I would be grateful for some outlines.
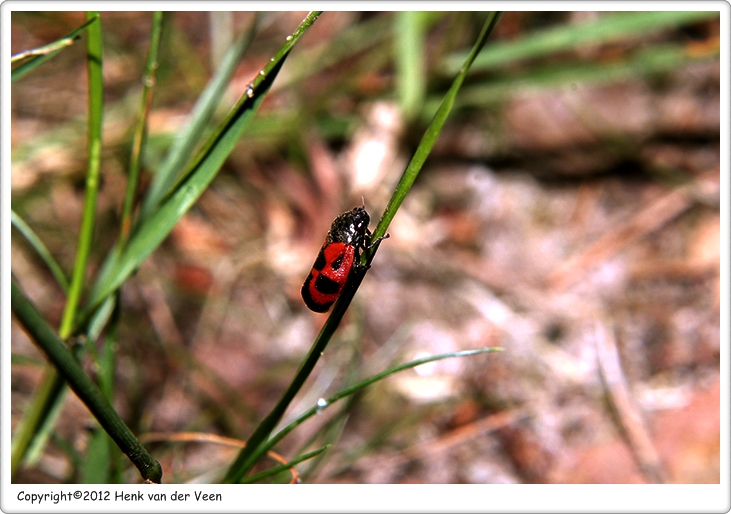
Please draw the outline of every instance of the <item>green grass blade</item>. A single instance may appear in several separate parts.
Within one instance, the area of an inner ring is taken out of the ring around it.
[[[90,325],[89,335],[86,339],[85,347],[92,358],[92,366],[98,370],[97,379],[99,389],[107,400],[112,404],[114,397],[114,379],[116,364],[116,354],[115,347],[117,340],[117,334],[121,312],[117,294],[109,298],[105,304],[113,305],[112,318],[101,346],[102,351],[100,355],[94,342],[99,337],[99,333],[93,333],[94,337],[90,337],[96,326]],[[120,453],[111,437],[104,430],[93,430],[84,457],[82,483],[121,483],[120,472],[121,468]]]
[[[351,285],[346,285],[346,289],[341,294],[341,299],[336,302],[329,317],[289,386],[273,409],[257,427],[247,441],[247,445],[243,448],[229,469],[224,479],[224,483],[235,483],[241,480],[263,454],[260,449],[278,424],[287,408],[311,373],[325,348],[340,322],[354,294]],[[343,301],[343,296],[348,293],[346,297],[347,301]]]
[[[473,62],[484,45],[502,13],[496,12],[491,12],[486,21],[476,42],[456,76],[450,88],[446,94],[435,114],[412,158],[402,176],[387,206],[385,211],[373,233],[374,239],[383,236],[386,230],[412,186],[437,139],[453,106],[458,93]],[[372,260],[376,247],[370,252],[365,252],[363,257],[364,263],[368,263]]]
[[[169,196],[163,199],[159,209],[150,215],[131,237],[128,244],[101,273],[91,292],[85,309],[81,316],[83,320],[93,309],[119,287],[159,245],[168,235],[174,226],[197,200],[214,178],[230,153],[234,148],[247,125],[253,117],[275,79],[291,49],[319,14],[311,13],[256,78],[216,132],[211,137],[187,172],[182,177]]]
[[[140,219],[145,219],[158,205],[161,198],[167,193],[186,163],[193,153],[203,132],[210,120],[241,59],[248,48],[256,32],[258,15],[249,29],[229,50],[225,55],[215,74],[197,101],[182,131],[176,136],[163,164],[153,177],[150,188],[145,197],[141,210]]]
[[[60,415],[65,402],[66,393],[67,389],[65,380],[55,380],[56,377],[50,376],[49,381],[53,388],[48,391],[48,401],[41,406],[41,410],[43,417],[33,437],[25,459],[25,463],[30,466],[34,465],[41,459],[46,444],[52,437],[56,422]],[[75,346],[72,350],[78,350]],[[74,355],[78,358],[78,352]]]
[[[350,396],[362,390],[375,383],[401,371],[419,366],[428,363],[449,358],[464,357],[486,353],[499,352],[503,349],[499,347],[487,348],[446,353],[419,359],[395,366],[361,381],[358,382],[334,395],[326,400],[324,406],[316,406],[306,411],[276,434],[264,444],[254,453],[254,457],[258,459],[275,446],[287,435],[305,421],[312,417],[325,408],[329,407],[336,402],[342,399]]]
[[[256,428],[223,479],[225,483],[234,483],[240,481],[253,466],[262,454],[259,448],[268,439],[291,402],[310,374],[338,326],[353,297],[365,275],[365,271],[354,275],[348,282],[334,306],[332,311],[291,383],[271,412]],[[374,238],[383,235],[387,227],[413,183],[435,142],[451,108],[461,85],[475,57],[483,46],[499,18],[500,13],[490,13],[470,54],[449,90],[400,181],[374,233]],[[363,270],[366,270],[377,249],[377,245],[362,255]]]
[[[85,453],[85,459],[83,463],[81,482],[85,484],[104,484],[111,483],[111,478],[109,466],[111,459],[109,444],[110,438],[105,432],[97,427],[93,430],[89,439]]]
[[[138,218],[134,225],[138,228],[152,211],[157,208],[161,198],[167,193],[185,164],[193,153],[200,137],[211,118],[238,64],[254,36],[257,17],[250,28],[228,51],[216,73],[200,96],[187,122],[174,141],[160,169],[153,175],[151,184],[143,201]],[[109,281],[120,256],[120,245],[116,243],[106,256],[97,279],[97,284]]]
[[[102,122],[104,89],[102,71],[102,31],[100,13],[87,13],[87,18],[94,21],[88,27],[87,61],[88,73],[89,96],[88,131],[87,135],[88,145],[88,164],[83,214],[73,273],[59,331],[60,339],[65,339],[71,335],[76,314],[86,276],[88,258],[91,250],[96,212],[96,203],[98,192],[101,161],[102,131]]]
[[[329,449],[331,445],[327,444],[311,452],[302,455],[285,464],[274,467],[260,473],[254,475],[241,482],[244,483],[253,483],[263,479],[283,472],[302,462],[313,458],[319,455]]]
[[[128,178],[123,204],[121,218],[120,244],[123,248],[129,238],[132,222],[132,212],[139,185],[139,176],[144,144],[146,136],[147,121],[150,113],[154,94],[159,51],[162,33],[163,13],[157,10],[153,15],[150,43],[145,70],[141,102],[133,137]]]
[[[578,24],[571,23],[524,36],[518,40],[501,42],[491,46],[476,59],[473,65],[474,70],[492,69],[504,64],[514,64],[520,60],[541,57],[561,51],[570,51],[590,45],[619,41],[634,36],[642,36],[661,30],[698,22],[719,16],[718,11],[648,11],[638,12],[609,13],[597,19]],[[464,54],[458,54],[447,59],[443,70],[445,74],[453,74],[464,60]]]
[[[32,465],[41,455],[46,443],[51,435],[57,418],[63,406],[67,389],[65,380],[54,369],[49,367],[41,383],[35,392],[32,400],[24,413],[13,437],[11,453],[11,473],[14,477],[23,461]],[[93,341],[97,340],[116,303],[114,297],[110,297],[95,314],[90,323],[87,336],[89,340]]]
[[[88,53],[89,93],[88,140],[89,144],[89,155],[84,209],[75,264],[70,286],[66,287],[68,294],[60,329],[60,335],[64,340],[70,335],[72,322],[76,312],[86,274],[86,265],[90,251],[94,225],[96,200],[98,189],[101,152],[101,127],[103,92],[103,86],[101,64],[102,42],[101,37],[101,21],[98,13],[87,13],[87,23],[78,30],[88,30],[87,49]],[[14,441],[11,465],[15,472],[32,445],[30,456],[37,455],[47,439],[59,412],[65,390],[64,379],[51,370],[46,376],[42,385],[31,404]]]
[[[33,305],[25,296],[13,280],[11,284],[11,307],[19,322],[31,338],[46,355],[77,395],[82,400],[104,429],[114,440],[119,447],[130,459],[137,468],[144,479],[159,484],[162,478],[162,470],[158,462],[153,459],[122,420],[100,390],[82,369],[76,359],[54,332]]]
[[[247,445],[243,448],[229,469],[224,479],[224,483],[234,483],[241,480],[263,454],[260,450],[261,445],[266,441],[274,430],[292,401],[311,373],[343,317],[359,285],[364,277],[364,273],[359,273],[352,279],[348,281],[338,300],[334,305],[331,312],[311,348],[285,392],[272,410],[257,427],[247,441]]]
[[[426,20],[424,15],[429,13],[407,11],[396,13],[396,24],[395,57],[397,74],[396,79],[397,92],[401,109],[407,119],[411,119],[418,113],[422,106],[426,90],[425,57],[426,45],[424,39],[425,24]]]
[[[667,44],[645,49],[632,54],[619,61],[596,63],[568,63],[560,65],[554,64],[543,67],[535,67],[523,74],[507,77],[497,77],[488,84],[466,87],[455,105],[462,106],[481,107],[499,102],[519,92],[544,90],[580,84],[603,83],[626,81],[661,73],[674,71],[692,62],[697,62],[717,57],[720,48],[710,48],[704,53],[689,53],[685,46],[677,44]],[[439,100],[427,100],[427,109]]]
[[[66,36],[45,46],[22,52],[11,57],[11,65],[25,60],[25,62],[11,71],[11,82],[18,80],[45,62],[49,60],[59,53],[65,48],[73,44],[75,40],[79,38],[81,33],[98,18],[98,15],[89,19],[81,26]]]
[[[65,380],[54,369],[49,368],[40,384],[34,392],[33,399],[26,409],[13,437],[11,449],[11,476],[15,476],[25,459],[33,460],[49,436],[52,427],[63,403],[67,389]]]
[[[60,266],[40,239],[18,214],[11,210],[11,223],[21,233],[43,261],[51,272],[61,288],[64,292],[68,292],[68,280]]]
[[[338,412],[331,416],[325,427],[321,430],[312,433],[310,437],[301,443],[297,454],[303,453],[309,448],[316,445],[335,444],[340,440],[344,432],[353,409],[358,404],[360,395],[355,394],[348,397],[345,403]],[[361,379],[362,352],[355,345],[349,361],[343,368],[343,387],[348,387]],[[308,482],[310,477],[315,476],[327,457],[324,453],[310,461],[305,469],[299,470],[302,481]],[[351,340],[357,341],[362,334],[360,334]]]
[[[110,295],[105,301],[94,313],[89,322],[86,333],[86,338],[90,341],[95,341],[99,338],[109,319],[115,311],[117,304],[117,300],[116,296]]]
[[[353,407],[357,404],[358,396],[351,395],[338,413],[330,419],[322,431],[312,435],[310,440],[301,445],[301,451],[309,447],[320,439],[326,444],[332,445],[337,443],[342,437],[344,433]],[[327,455],[321,454],[310,461],[305,469],[299,470],[300,478],[305,482],[310,482],[316,475],[326,461]]]
[[[308,77],[317,75],[329,67],[353,58],[368,49],[383,43],[391,34],[391,21],[386,17],[376,17],[354,25],[341,33],[337,34],[332,41],[324,41],[320,44],[316,44],[306,52],[293,56],[289,64],[292,71],[278,82],[277,87],[285,88],[294,86]]]

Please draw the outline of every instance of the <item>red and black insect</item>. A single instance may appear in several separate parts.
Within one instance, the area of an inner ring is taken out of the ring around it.
[[[322,313],[327,312],[342,292],[348,280],[353,272],[361,271],[360,258],[360,251],[371,248],[387,235],[371,243],[371,233],[368,228],[370,217],[362,205],[340,215],[334,220],[309,274],[302,287],[301,293],[305,303],[312,311]]]

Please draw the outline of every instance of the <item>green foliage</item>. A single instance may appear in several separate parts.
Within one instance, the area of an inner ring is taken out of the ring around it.
[[[195,202],[215,176],[258,108],[290,51],[319,14],[311,13],[251,84],[250,88],[204,145],[186,172],[181,174],[178,183],[168,190],[148,218],[139,224],[126,245],[126,234],[123,230],[122,243],[114,247],[107,262],[90,292],[81,320],[98,320],[96,313],[106,313],[106,301],[168,234],[176,223]],[[85,203],[75,265],[59,335],[62,340],[79,331],[77,308],[87,273],[87,262],[92,243],[99,178],[101,151],[101,129],[103,101],[101,19],[98,13],[90,13],[87,24],[73,33],[77,33],[88,26],[89,114],[88,128],[89,153]],[[13,310],[19,318],[25,312],[23,325],[34,337],[35,342],[48,354],[56,368],[95,415],[105,429],[139,468],[143,478],[159,483],[162,475],[158,465],[148,454],[104,399],[102,394],[55,337],[15,284],[13,291]],[[45,413],[56,410],[60,402],[61,383],[55,372],[51,372],[47,381],[54,386],[42,389],[16,437],[13,460],[16,470],[29,444],[45,420],[53,418]],[[155,14],[153,44],[147,69],[148,80],[154,72],[161,17]],[[149,88],[144,97],[141,119],[145,119],[149,110],[152,92]],[[145,122],[138,124],[139,141],[133,152],[140,153]],[[211,109],[199,109],[195,114],[205,119]],[[96,457],[90,465],[95,468],[101,463]],[[230,69],[234,63],[229,59],[225,65]],[[128,191],[128,199],[134,194],[134,187]],[[18,216],[16,226],[24,226]],[[173,162],[180,162],[179,156],[173,156]],[[34,247],[44,250],[35,240]],[[94,444],[105,445],[103,439]]]
[[[428,30],[444,15],[440,13],[397,13],[392,20],[378,16],[353,25],[326,44],[318,43],[292,52],[320,14],[311,12],[285,41],[222,120],[216,119],[223,97],[260,27],[259,17],[233,42],[181,128],[164,141],[173,141],[139,203],[140,177],[148,147],[162,143],[150,139],[147,130],[157,85],[159,54],[164,51],[163,13],[154,13],[146,66],[141,75],[144,85],[135,115],[126,191],[119,203],[123,205],[119,238],[114,241],[96,275],[88,261],[97,242],[93,231],[99,220],[97,200],[102,174],[103,121],[110,109],[104,106],[102,15],[90,12],[85,23],[54,43],[13,56],[13,87],[23,87],[19,80],[85,35],[88,55],[88,124],[84,206],[70,280],[42,240],[16,211],[11,212],[13,225],[45,265],[67,297],[60,328],[54,332],[13,281],[13,311],[52,363],[15,433],[12,451],[12,472],[41,453],[64,401],[67,382],[100,422],[103,429],[95,431],[84,459],[75,458],[83,482],[119,482],[122,464],[115,442],[131,459],[145,479],[159,482],[162,471],[113,409],[115,357],[120,310],[119,291],[211,185],[237,147],[296,138],[303,125],[333,139],[347,137],[357,121],[354,115],[320,117],[316,108],[302,116],[283,107],[262,117],[256,114],[272,88],[288,89],[296,96],[296,86],[333,66],[353,61],[362,70],[374,70],[394,61],[394,90],[383,95],[397,97],[405,119],[425,130],[375,229],[374,238],[384,236],[428,158],[454,107],[480,109],[518,91],[560,87],[577,82],[607,83],[647,74],[662,73],[709,56],[691,54],[679,43],[655,44],[607,62],[556,61],[514,70],[528,61],[577,50],[584,46],[612,43],[714,17],[717,13],[691,12],[615,13],[590,22],[564,25],[487,46],[482,50],[500,15],[488,14],[469,52],[443,55],[437,66],[428,67],[426,49]],[[323,408],[312,407],[277,432],[276,428],[303,386],[338,327],[364,277],[361,273],[344,291],[278,403],[258,425],[222,480],[226,482],[254,482],[273,477],[297,464],[324,454],[329,444],[296,457],[286,464],[251,475],[256,463],[292,431]],[[435,360],[476,355],[499,350],[490,348],[443,354],[398,365],[365,379],[354,376],[349,387],[325,400],[325,407],[364,391],[369,386],[396,373]],[[334,93],[353,94],[355,87],[347,73],[330,89],[323,88],[321,99]],[[78,364],[87,350],[99,373],[96,385]],[[466,81],[469,70],[491,74],[488,80]],[[367,268],[373,260],[378,247],[363,254],[361,263]],[[100,352],[93,346],[105,332]],[[286,61],[288,73],[280,74]]]

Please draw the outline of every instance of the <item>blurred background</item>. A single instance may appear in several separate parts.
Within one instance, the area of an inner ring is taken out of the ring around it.
[[[718,13],[506,12],[467,78],[438,142],[395,220],[346,316],[285,422],[351,383],[408,360],[453,351],[500,345],[504,352],[442,361],[399,373],[324,411],[295,430],[276,450],[287,459],[331,441],[333,445],[321,458],[298,465],[300,481],[317,483],[719,483],[720,70]],[[480,30],[486,13],[325,12],[295,47],[244,138],[207,191],[123,289],[114,405],[135,433],[151,435],[146,445],[163,466],[167,484],[218,480],[239,449],[200,434],[244,440],[278,400],[327,317],[307,310],[299,292],[334,216],[365,201],[374,227],[427,125]],[[86,163],[86,45],[82,39],[12,86],[12,208],[33,228],[68,273],[72,268],[82,209]],[[91,267],[95,274],[116,236],[150,30],[151,12],[103,12],[105,112],[102,181]],[[143,173],[148,182],[230,43],[253,23],[252,13],[167,12]],[[89,437],[99,427],[83,405],[69,393],[50,439],[32,455],[16,482],[79,482]],[[304,16],[303,12],[259,13],[259,29],[220,105],[220,120]],[[66,297],[20,233],[13,230],[11,257],[14,276],[54,327],[58,326]],[[81,12],[12,13],[12,54],[53,42],[84,23]],[[12,321],[12,424],[15,429],[44,372],[45,358]],[[124,481],[139,481],[135,468],[128,467]],[[176,442],[171,434],[185,434],[194,441]]]

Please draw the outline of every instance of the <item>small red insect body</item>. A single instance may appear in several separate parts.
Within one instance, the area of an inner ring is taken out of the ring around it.
[[[307,307],[316,312],[322,313],[327,312],[342,292],[352,271],[360,268],[360,250],[372,247],[370,240],[371,233],[368,229],[370,218],[364,207],[358,207],[342,214],[334,220],[312,268],[302,287],[301,293]]]

